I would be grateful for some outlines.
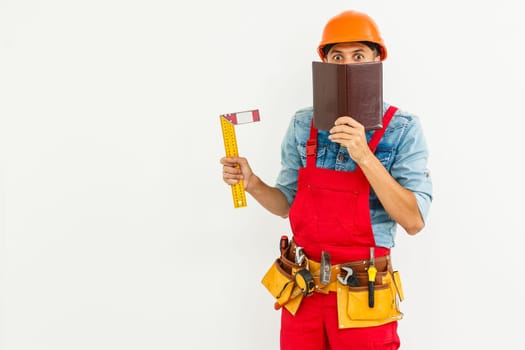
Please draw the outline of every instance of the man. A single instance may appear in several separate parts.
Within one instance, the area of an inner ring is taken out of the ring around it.
[[[383,130],[365,131],[363,126],[350,116],[340,116],[329,131],[318,130],[312,125],[313,111],[312,107],[299,110],[292,119],[282,144],[282,166],[275,187],[269,186],[253,173],[247,160],[243,157],[221,158],[224,182],[231,185],[243,179],[245,190],[265,208],[276,215],[289,218],[295,244],[303,249],[312,267],[320,262],[323,250],[330,255],[333,271],[341,271],[342,266],[356,266],[356,261],[368,261],[362,272],[356,267],[357,275],[371,273],[374,261],[386,261],[382,276],[390,276],[391,268],[389,254],[394,242],[397,223],[409,234],[414,235],[423,229],[432,198],[432,183],[427,168],[428,150],[420,123],[417,117],[384,103]],[[390,278],[368,283],[368,305],[362,306],[367,318],[358,322],[341,315],[341,309],[345,304],[345,311],[355,307],[354,302],[346,296],[353,288],[345,285],[347,278],[335,282],[332,274],[329,286],[303,298],[295,313],[283,308],[281,322],[281,349],[335,349],[398,349],[397,320],[401,318],[399,312],[378,321],[381,281],[397,286],[392,294],[400,293],[400,282]],[[328,20],[317,51],[324,63],[353,64],[384,60],[388,54],[376,24],[368,15],[355,11],[346,11]],[[366,293],[366,279],[360,289],[360,293]],[[343,298],[341,286],[347,288]],[[395,304],[388,299],[386,306]],[[379,284],[374,291],[374,282]]]

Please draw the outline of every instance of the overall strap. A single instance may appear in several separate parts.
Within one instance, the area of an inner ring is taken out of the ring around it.
[[[306,144],[306,156],[307,158],[306,167],[316,167],[317,143],[318,129],[314,127],[314,122],[312,118],[309,138]],[[383,117],[383,127],[375,131],[371,138],[369,142],[369,147],[374,153],[378,145],[390,122],[398,108],[393,106],[390,106],[385,113]]]
[[[306,156],[307,158],[306,167],[316,167],[317,143],[318,129],[314,127],[314,122],[312,118],[312,122],[310,130],[310,136],[306,144]]]
[[[393,106],[390,106],[385,113],[383,117],[383,126],[382,128],[375,131],[371,138],[369,142],[369,147],[374,154],[375,152],[377,147],[389,124],[391,120],[398,108]]]

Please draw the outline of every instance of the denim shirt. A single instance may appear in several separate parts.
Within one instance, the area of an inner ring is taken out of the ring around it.
[[[375,154],[394,179],[401,185],[414,193],[422,218],[426,219],[432,199],[432,183],[427,164],[429,152],[420,122],[418,117],[397,109],[377,148]],[[296,112],[291,121],[282,143],[281,152],[281,169],[276,182],[276,187],[284,193],[289,203],[293,203],[297,189],[298,170],[306,165],[306,143],[309,137],[311,123],[313,116],[313,107],[307,107]],[[319,130],[318,134],[317,167],[340,171],[352,171],[356,170],[356,164],[351,158],[346,148],[328,139],[329,131]],[[370,195],[370,214],[376,245],[389,248],[394,246],[397,224],[386,212],[375,194],[371,188]],[[366,135],[368,142],[374,131],[367,131]],[[385,112],[389,105],[385,102],[383,107]]]

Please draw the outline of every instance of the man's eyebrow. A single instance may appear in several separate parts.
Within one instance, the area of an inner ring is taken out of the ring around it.
[[[361,52],[363,52],[366,50],[363,48],[357,48],[351,51],[353,53]],[[339,49],[333,49],[332,48],[331,53],[343,53],[343,51]]]

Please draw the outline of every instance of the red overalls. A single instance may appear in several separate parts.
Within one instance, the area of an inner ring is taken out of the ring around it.
[[[312,124],[306,148],[307,156],[306,167],[299,169],[297,193],[289,214],[294,240],[297,245],[303,247],[308,258],[320,262],[321,251],[327,251],[330,255],[332,264],[338,264],[354,260],[366,259],[370,258],[370,247],[375,247],[375,257],[383,256],[389,253],[389,249],[376,246],[371,223],[369,201],[370,184],[359,167],[353,172],[336,171],[316,167],[317,138],[318,130]],[[399,349],[399,338],[397,334],[397,321],[375,327],[338,329],[336,293],[331,292],[327,294],[317,293],[303,299],[295,317],[283,308],[281,323],[281,350],[336,350]],[[369,143],[370,149],[374,152],[396,110],[396,107],[389,107],[383,118],[383,128],[374,133]]]

